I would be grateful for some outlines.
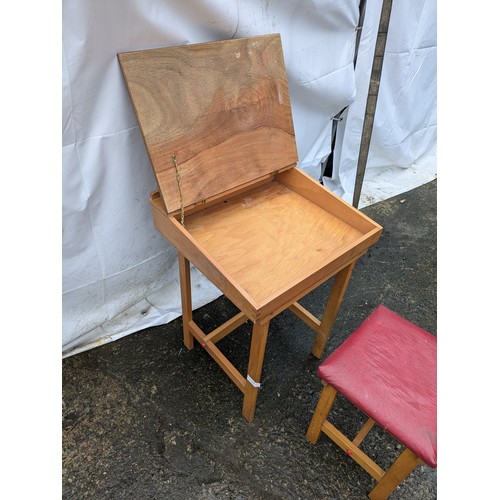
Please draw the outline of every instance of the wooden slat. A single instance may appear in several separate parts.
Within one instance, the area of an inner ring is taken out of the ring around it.
[[[378,481],[384,476],[384,470],[380,467],[351,441],[334,426],[329,422],[325,420],[321,430],[340,447],[345,451],[350,450],[350,456],[369,473],[372,477]]]
[[[337,395],[336,389],[322,381],[324,386],[321,393],[320,398],[317,404],[306,435],[306,437],[311,443],[316,444],[321,432],[323,424],[327,418],[330,412]]]
[[[355,262],[353,262],[338,272],[335,278],[334,282],[321,322],[320,328],[315,338],[312,350],[312,354],[320,359],[323,353],[332,328],[342,301],[355,264]]]
[[[419,462],[419,459],[413,451],[408,448],[405,448],[398,458],[387,471],[378,483],[367,496],[372,500],[385,500],[394,490],[412,471]]]
[[[295,191],[308,200],[312,201],[323,209],[351,226],[364,233],[375,231],[381,232],[382,227],[347,202],[324,187],[298,168],[295,167],[277,175],[277,180]]]
[[[182,312],[183,328],[183,337],[184,343],[187,349],[191,350],[194,346],[193,338],[189,329],[189,324],[192,319],[192,299],[191,290],[190,267],[189,261],[179,252],[178,255],[181,296]]]
[[[372,428],[374,426],[375,422],[373,419],[369,418],[362,427],[356,436],[352,441],[354,445],[359,446],[369,432]]]
[[[211,341],[206,342],[205,339],[206,336],[203,332],[192,320],[189,324],[190,331],[201,344],[204,344],[204,348],[223,370],[238,388],[240,391],[244,392],[247,382],[245,379],[234,366]]]
[[[216,342],[220,340],[240,326],[248,320],[248,318],[242,311],[216,329],[209,334],[205,335],[205,342],[210,341],[215,344]]]
[[[317,318],[301,305],[297,302],[295,302],[288,308],[293,312],[302,320],[312,329],[317,332],[319,330],[321,323]]]
[[[122,53],[118,57],[125,80],[157,179],[168,210],[172,212],[180,208],[182,202],[185,207],[253,180],[263,175],[293,164],[298,160],[285,66],[279,33],[262,36]],[[182,188],[181,199],[177,182],[178,172]],[[176,155],[177,172],[171,156]]]

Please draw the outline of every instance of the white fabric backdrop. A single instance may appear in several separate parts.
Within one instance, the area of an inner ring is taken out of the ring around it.
[[[359,207],[362,207],[416,187],[436,177],[437,104],[436,79],[436,0],[417,0],[410,2],[394,0],[392,9],[376,112],[365,179]],[[325,185],[348,201],[352,202],[360,142],[371,67],[382,1],[367,0],[366,14],[356,68],[356,85],[359,97],[349,108],[339,126],[339,146],[342,150],[335,158],[335,180],[324,179]]]
[[[263,0],[226,2],[222,0],[64,0],[63,5],[63,149],[63,355],[70,355],[140,330],[170,321],[181,314],[175,249],[153,228],[148,198],[156,183],[116,58],[118,52],[281,32],[301,168],[319,179],[320,164],[330,151],[331,117],[350,104],[340,127],[333,178],[325,184],[351,202],[368,81],[382,0],[369,0],[355,75],[353,62],[359,2],[352,0]],[[436,1],[394,2],[368,168],[361,206],[394,195],[433,179],[436,174],[435,157],[436,129]],[[193,277],[193,301],[196,308],[216,298],[221,293],[195,270]]]

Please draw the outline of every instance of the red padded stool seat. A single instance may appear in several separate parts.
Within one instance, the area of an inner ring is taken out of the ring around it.
[[[437,340],[434,336],[381,305],[380,305],[343,344],[322,363],[317,372],[325,385],[324,393],[319,401],[308,431],[307,438],[315,444],[322,430],[368,471],[379,483],[370,494],[370,498],[386,498],[421,460],[432,467],[437,467]],[[375,422],[405,446],[407,450],[386,473],[362,452],[358,447]],[[348,440],[338,429],[326,421],[337,391],[366,414],[370,419],[353,441]],[[391,477],[391,469],[399,462],[397,480]],[[403,478],[400,470],[403,463],[407,463]]]

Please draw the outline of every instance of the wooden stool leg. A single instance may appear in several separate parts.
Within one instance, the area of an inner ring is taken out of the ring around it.
[[[355,262],[353,262],[337,273],[323,316],[319,330],[316,335],[312,350],[312,354],[319,359],[320,359],[323,354],[325,347],[342,301],[355,264]]]
[[[192,320],[192,302],[191,289],[190,266],[190,262],[179,252],[178,256],[179,264],[180,283],[182,311],[183,333],[184,343],[187,349],[191,350],[194,346],[194,338],[189,329],[189,324]]]
[[[337,394],[336,389],[329,385],[325,385],[323,389],[306,435],[307,439],[315,445],[321,432],[321,429],[330,412]]]
[[[244,391],[244,397],[242,413],[246,420],[250,422],[253,420],[260,381],[269,326],[269,321],[262,324],[255,322],[253,328],[247,375]]]
[[[369,498],[373,500],[382,500],[387,498],[392,492],[412,471],[419,462],[419,459],[415,453],[407,448],[401,454],[398,458],[386,472],[377,484],[368,495]]]

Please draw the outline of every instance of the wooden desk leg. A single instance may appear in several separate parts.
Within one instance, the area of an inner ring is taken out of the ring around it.
[[[312,350],[312,354],[319,359],[320,359],[323,354],[325,347],[342,301],[355,264],[355,261],[338,272],[335,277],[334,282],[323,316],[319,329],[316,335]]]
[[[192,303],[191,288],[190,267],[190,263],[179,251],[178,255],[180,280],[181,298],[182,310],[183,332],[184,343],[187,349],[191,350],[194,346],[194,338],[189,329],[189,324],[192,319]]]
[[[250,422],[253,421],[260,381],[269,326],[269,321],[261,324],[256,322],[253,327],[247,375],[244,391],[244,397],[242,413],[246,420]]]

